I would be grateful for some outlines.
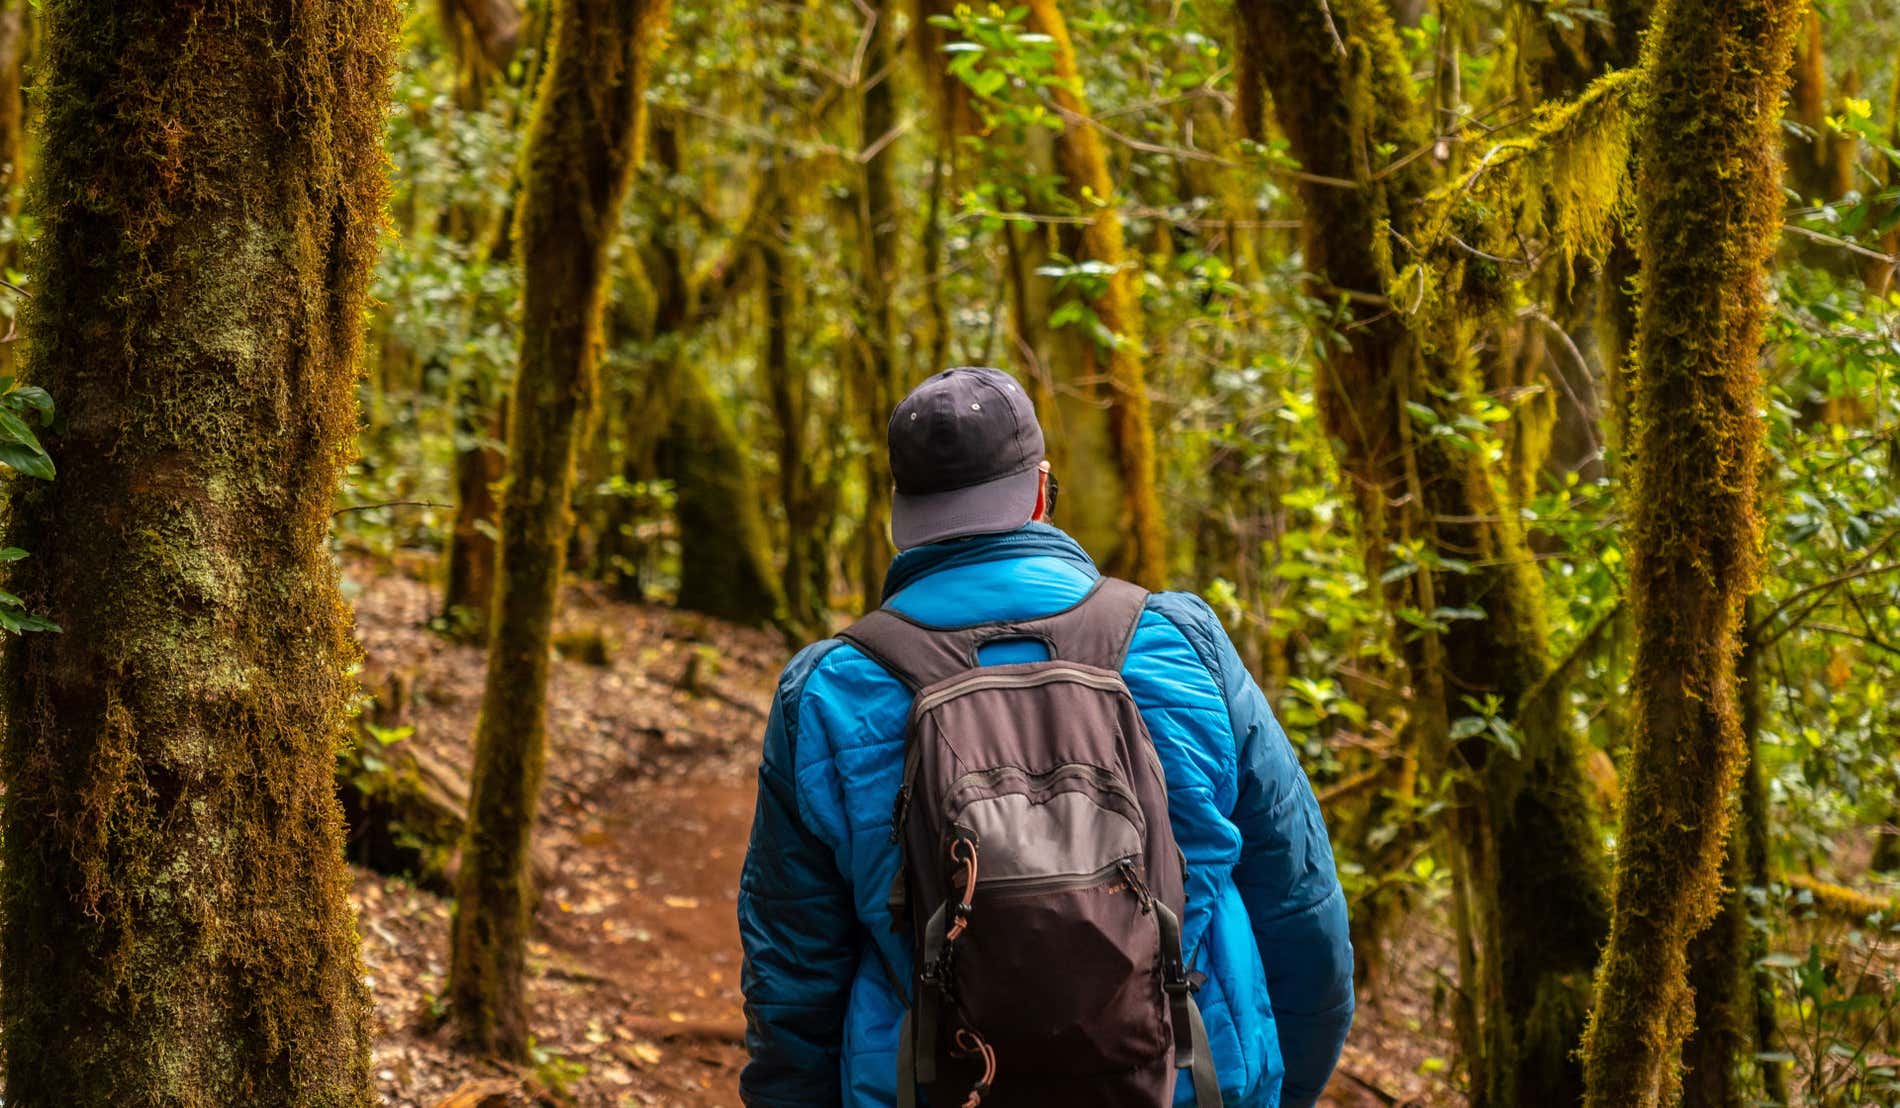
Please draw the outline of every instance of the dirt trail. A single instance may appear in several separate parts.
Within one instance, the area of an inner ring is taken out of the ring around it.
[[[529,951],[539,1064],[519,1071],[480,1062],[455,1051],[440,1020],[439,996],[445,983],[450,904],[403,881],[359,870],[356,893],[379,1029],[373,1050],[384,1102],[399,1108],[434,1108],[456,1091],[482,1089],[498,1105],[737,1105],[736,1081],[743,1059],[736,888],[752,813],[758,743],[773,682],[787,652],[774,638],[678,613],[612,603],[583,588],[566,598],[561,629],[598,637],[609,660],[605,666],[558,660],[550,692],[550,749],[536,844],[553,862]],[[396,683],[410,690],[409,738],[450,765],[465,766],[481,695],[482,653],[429,632],[430,590],[416,579],[352,567],[366,687]]]
[[[554,860],[529,953],[539,1064],[519,1071],[481,1062],[456,1051],[441,1023],[438,999],[446,981],[448,902],[402,881],[359,870],[356,891],[368,978],[377,1003],[376,1074],[385,1103],[400,1108],[437,1108],[455,1092],[487,1094],[455,1102],[458,1108],[569,1104],[585,1108],[734,1106],[743,1053],[736,890],[753,811],[757,752],[771,690],[787,651],[774,637],[670,611],[616,604],[583,587],[566,597],[562,629],[599,637],[608,664],[556,663],[550,694],[550,749],[536,844]],[[431,590],[417,579],[355,566],[350,576],[365,651],[364,684],[379,689],[394,676],[410,693],[410,738],[450,765],[467,766],[482,680],[482,652],[428,632]],[[1400,985],[1362,1013],[1325,1105],[1461,1104],[1442,1079],[1443,1017],[1431,1002],[1432,963],[1443,960],[1442,937],[1420,930],[1396,943],[1389,960]]]

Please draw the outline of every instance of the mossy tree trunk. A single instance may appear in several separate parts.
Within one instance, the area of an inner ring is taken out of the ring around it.
[[[1673,1102],[1679,1091],[1679,1050],[1693,1019],[1685,951],[1718,909],[1733,793],[1747,754],[1738,715],[1736,661],[1743,604],[1757,578],[1761,529],[1756,500],[1762,443],[1760,349],[1767,307],[1765,270],[1778,237],[1781,207],[1778,126],[1791,53],[1805,4],[1798,0],[1672,0],[1658,16],[1647,57],[1651,83],[1636,138],[1642,285],[1632,393],[1633,454],[1628,497],[1631,604],[1636,640],[1631,685],[1631,741],[1609,944],[1598,975],[1598,998],[1584,1046],[1590,1105],[1632,1108]]]
[[[686,356],[684,347],[701,325],[727,311],[757,269],[751,263],[770,208],[767,188],[758,188],[751,211],[718,251],[705,259],[694,258],[681,231],[692,219],[686,205],[656,185],[685,171],[674,121],[662,112],[650,126],[647,186],[635,199],[643,206],[648,235],[623,255],[622,292],[614,302],[613,317],[617,340],[636,341],[645,349],[621,387],[611,464],[629,486],[663,477],[673,481],[680,556],[678,606],[743,623],[762,624],[778,621],[783,607],[754,461],[702,364]],[[645,597],[636,569],[651,557],[651,539],[633,534],[646,507],[625,496],[611,499],[597,524],[603,575],[631,600]]]
[[[1758,755],[1764,696],[1759,644],[1745,641],[1737,667],[1738,701],[1746,764],[1735,801],[1735,827],[1729,837],[1720,910],[1715,920],[1692,942],[1689,952],[1689,982],[1695,1001],[1693,1028],[1683,1046],[1682,1108],[1729,1108],[1764,1098],[1780,1105],[1788,1100],[1779,1064],[1756,1062],[1756,1055],[1777,1050],[1771,981],[1758,963],[1768,953],[1765,932],[1756,928],[1748,889],[1767,884],[1768,838],[1766,780]]]
[[[1481,391],[1472,352],[1477,320],[1467,320],[1422,337],[1385,304],[1379,237],[1388,218],[1402,231],[1433,182],[1426,158],[1375,176],[1366,153],[1386,142],[1399,152],[1418,149],[1430,134],[1388,14],[1375,0],[1332,0],[1329,12],[1304,0],[1244,0],[1238,6],[1242,47],[1270,92],[1277,121],[1303,166],[1304,251],[1316,298],[1337,305],[1339,333],[1327,341],[1328,364],[1318,378],[1321,415],[1354,493],[1364,554],[1375,574],[1391,567],[1390,547],[1414,541],[1471,566],[1464,574],[1421,569],[1391,580],[1384,591],[1411,683],[1410,735],[1428,780],[1450,770],[1456,783],[1445,829],[1459,891],[1464,1030],[1475,1105],[1575,1104],[1582,1081],[1572,1056],[1587,1012],[1589,978],[1607,921],[1600,846],[1589,814],[1578,743],[1554,701],[1542,585],[1514,513],[1502,511],[1498,480],[1483,453],[1455,449],[1438,436],[1416,435],[1406,403],[1442,408]],[[1482,738],[1451,743],[1450,722],[1471,712],[1466,699],[1495,696],[1519,740],[1516,757]],[[1485,618],[1454,620],[1435,633],[1411,634],[1398,612],[1478,608]]]
[[[814,464],[815,444],[809,428],[810,379],[794,358],[794,337],[802,301],[798,260],[786,246],[793,234],[790,219],[784,216],[759,247],[763,329],[761,366],[776,426],[778,495],[785,519],[785,561],[780,579],[786,619],[800,637],[822,635],[829,590],[828,514]],[[760,563],[769,567],[769,555],[761,546]],[[755,536],[762,544],[765,536],[762,530]]]
[[[703,266],[695,264],[683,244],[671,236],[670,223],[685,218],[683,211],[655,223],[654,237],[640,255],[656,303],[650,347],[658,349],[649,385],[651,425],[660,430],[655,452],[657,472],[674,481],[680,553],[679,607],[740,623],[762,626],[784,618],[785,595],[772,558],[770,535],[754,461],[702,363],[685,356],[681,346],[694,328],[733,304],[763,236],[778,229],[770,225],[778,206],[773,184],[760,185],[751,211],[719,255]],[[673,178],[685,171],[677,132],[669,125],[655,131],[656,168]]]
[[[1066,123],[1055,144],[1057,161],[1074,206],[1090,218],[1080,228],[1077,262],[1095,262],[1110,269],[1087,299],[1107,341],[1078,342],[1079,364],[1060,367],[1060,384],[1086,398],[1083,404],[1066,406],[1064,434],[1091,434],[1087,422],[1101,422],[1121,499],[1114,543],[1096,542],[1096,548],[1114,551],[1106,558],[1109,570],[1151,588],[1165,588],[1168,575],[1165,521],[1158,492],[1154,434],[1145,366],[1138,266],[1126,251],[1116,189],[1099,132],[1093,126],[1067,24],[1056,0],[1029,0],[1029,25],[1052,39],[1056,84],[1051,87],[1052,100]],[[1076,482],[1107,483],[1110,473],[1075,473]]]
[[[388,0],[316,0],[296,7],[242,0],[203,5],[62,0],[46,4],[45,108],[28,376],[60,398],[66,420],[47,444],[61,467],[57,481],[18,489],[5,540],[33,551],[7,585],[65,629],[8,642],[0,912],[0,1025],[6,1058],[5,1103],[20,1106],[194,1105],[369,1106],[369,1021],[333,777],[352,692],[350,622],[326,543],[340,473],[356,430],[355,385],[367,280],[387,197],[381,144],[398,13]]]
[[[539,89],[525,152],[517,238],[524,280],[520,357],[511,402],[508,469],[501,516],[499,561],[482,710],[476,740],[467,835],[458,876],[449,989],[449,1010],[462,1041],[476,1050],[525,1061],[529,1042],[524,974],[525,948],[533,901],[528,856],[545,756],[549,640],[562,575],[576,457],[593,398],[613,236],[641,146],[650,56],[667,14],[667,0],[557,0],[550,35],[551,61]]]
[[[668,436],[661,449],[661,469],[674,477],[677,493],[676,513],[680,543],[681,576],[678,606],[746,625],[767,625],[785,619],[786,600],[772,562],[770,533],[760,507],[760,488],[746,442],[739,434],[701,364],[683,358],[671,366],[675,384]]]
[[[868,17],[873,20],[863,71],[871,84],[863,91],[860,108],[860,150],[873,152],[863,159],[858,223],[860,254],[857,276],[859,285],[858,396],[866,448],[861,470],[866,506],[859,539],[859,576],[865,607],[874,606],[894,550],[890,538],[887,420],[902,388],[896,357],[898,331],[893,290],[897,276],[897,211],[893,178],[897,146],[893,54],[896,0],[878,0]]]

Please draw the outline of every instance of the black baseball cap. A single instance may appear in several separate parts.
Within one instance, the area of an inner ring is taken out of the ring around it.
[[[1028,393],[1007,373],[988,367],[953,367],[929,377],[901,401],[893,413],[888,430],[889,455],[895,488],[892,512],[892,539],[901,550],[962,536],[1010,531],[1029,521],[1035,510],[1045,440]]]

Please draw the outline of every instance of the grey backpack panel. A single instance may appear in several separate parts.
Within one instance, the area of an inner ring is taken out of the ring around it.
[[[1130,583],[1104,577],[1079,604],[1044,618],[952,628],[927,627],[886,608],[873,612],[841,635],[916,691],[907,727],[904,773],[893,811],[892,834],[903,855],[891,896],[893,925],[912,931],[916,969],[900,1045],[899,1104],[909,1108],[921,1087],[935,1106],[1087,1104],[1116,1108],[1161,1108],[1172,1103],[1176,1068],[1189,1067],[1202,1108],[1220,1105],[1220,1094],[1180,947],[1179,921],[1184,908],[1184,861],[1172,835],[1160,759],[1119,671],[1148,595]],[[1047,661],[982,667],[976,655],[987,642],[1039,639],[1050,651]]]

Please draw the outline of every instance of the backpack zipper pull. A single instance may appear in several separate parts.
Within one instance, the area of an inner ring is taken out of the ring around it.
[[[1131,858],[1123,858],[1118,862],[1118,866],[1131,891],[1137,896],[1141,910],[1145,915],[1151,911],[1153,903],[1152,895],[1140,878]]]

